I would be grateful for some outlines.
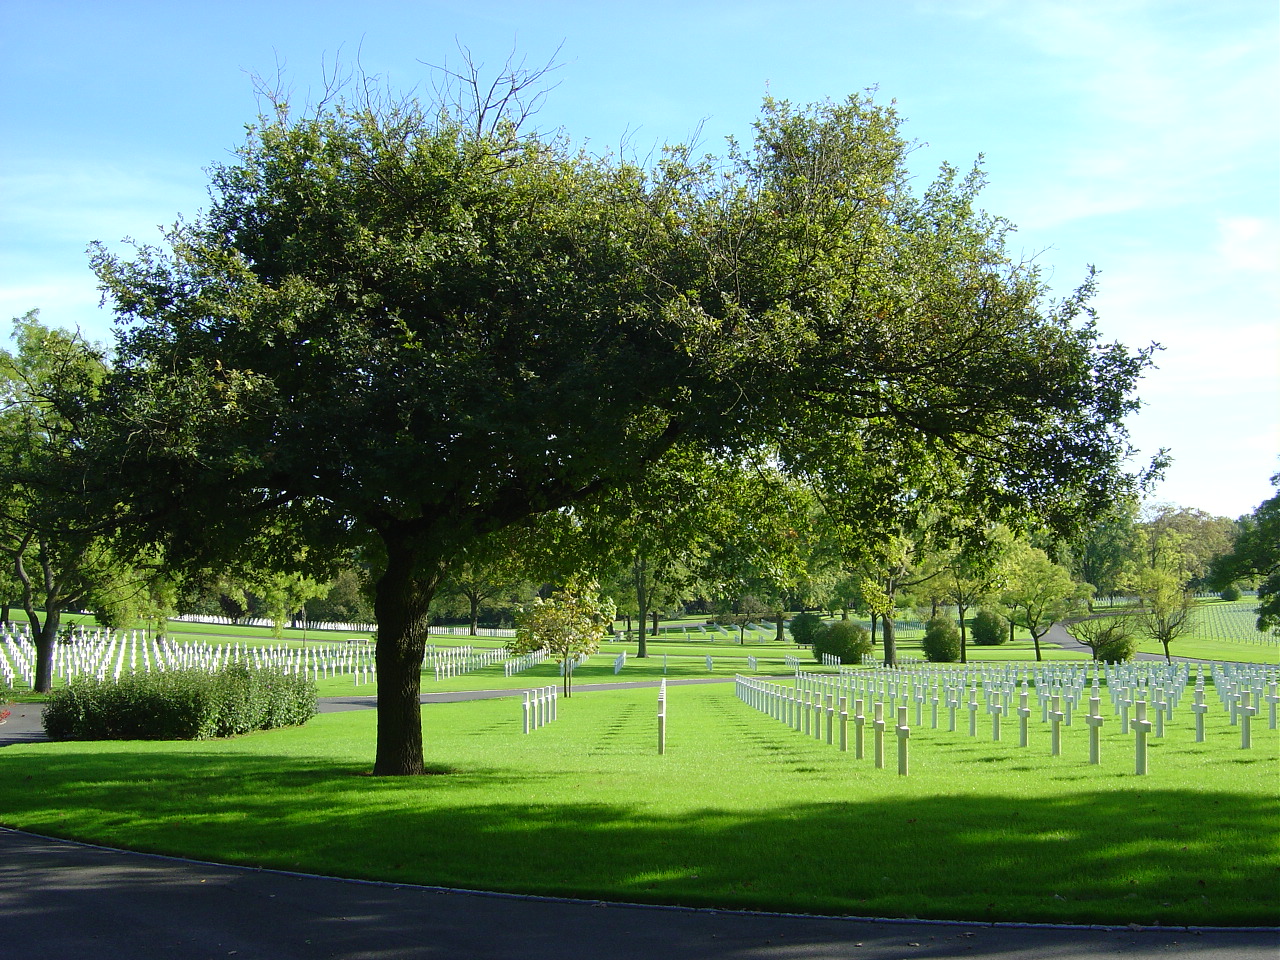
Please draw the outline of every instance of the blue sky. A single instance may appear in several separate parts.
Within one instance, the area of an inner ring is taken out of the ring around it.
[[[1158,341],[1166,347],[1139,391],[1146,406],[1128,425],[1145,454],[1170,447],[1175,461],[1154,499],[1237,517],[1274,493],[1268,478],[1280,469],[1280,11],[1273,0],[792,0],[684,0],[400,2],[78,2],[0,0],[0,318],[40,308],[45,323],[82,328],[92,339],[109,340],[112,318],[102,310],[84,250],[90,241],[158,240],[157,226],[195,215],[206,205],[207,166],[229,158],[258,109],[250,76],[284,76],[298,98],[320,85],[323,63],[355,61],[399,89],[431,90],[431,64],[459,64],[458,43],[493,70],[513,51],[539,64],[560,50],[561,69],[536,123],[602,150],[624,144],[642,156],[663,142],[688,140],[700,128],[704,150],[720,153],[725,134],[745,138],[764,93],[803,103],[877,87],[882,100],[896,99],[907,136],[920,142],[911,166],[923,183],[944,159],[965,168],[982,153],[990,182],[983,205],[1019,225],[1014,251],[1038,260],[1060,293],[1076,287],[1090,263],[1102,270],[1098,307],[1102,332],[1135,347]]]

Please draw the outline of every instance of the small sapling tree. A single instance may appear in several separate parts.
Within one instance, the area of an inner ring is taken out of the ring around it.
[[[613,623],[615,610],[613,601],[600,595],[598,584],[592,583],[580,586],[570,585],[547,599],[536,599],[516,617],[516,638],[507,647],[512,654],[519,655],[544,650],[554,659],[561,663],[564,676],[564,696],[571,696],[572,663],[582,655],[598,652],[600,641]]]
[[[1079,642],[1089,647],[1095,660],[1105,662],[1124,662],[1132,659],[1137,645],[1133,636],[1134,622],[1126,617],[1111,618],[1089,618],[1068,625],[1067,630]]]

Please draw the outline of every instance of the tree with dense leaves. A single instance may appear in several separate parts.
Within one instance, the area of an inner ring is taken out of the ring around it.
[[[1015,541],[1011,548],[1006,583],[1002,598],[1010,622],[1028,630],[1032,637],[1037,661],[1042,660],[1040,640],[1054,624],[1077,612],[1087,601],[1092,592],[1091,588],[1074,582],[1068,569],[1052,561],[1044,551],[1020,541]]]
[[[1257,585],[1259,606],[1256,626],[1259,631],[1271,630],[1280,633],[1280,492],[1258,506],[1253,513],[1237,520],[1232,550],[1214,560],[1210,580],[1217,589],[1224,589],[1238,582]],[[1271,478],[1272,485],[1280,488],[1280,472]]]
[[[1072,568],[1077,579],[1095,587],[1095,596],[1106,596],[1113,599],[1121,588],[1127,574],[1141,559],[1143,551],[1143,537],[1137,521],[1138,505],[1131,502],[1118,505],[1092,524],[1072,545]]]
[[[308,574],[357,548],[376,561],[378,704],[376,775],[424,772],[419,688],[429,606],[450,566],[475,541],[542,512],[562,510],[634,484],[676,447],[728,456],[782,443],[783,457],[820,455],[821,437],[858,438],[873,457],[886,438],[907,437],[921,456],[962,466],[952,493],[992,514],[1034,506],[1049,521],[1065,523],[1126,485],[1124,418],[1148,354],[1102,343],[1087,307],[1089,284],[1059,304],[1046,304],[1044,283],[1004,252],[1007,224],[975,210],[980,174],[961,179],[949,168],[919,197],[913,196],[897,114],[866,96],[800,108],[767,99],[749,149],[733,144],[720,165],[672,146],[651,169],[573,150],[564,139],[526,132],[518,105],[537,78],[515,71],[464,111],[379,96],[371,83],[353,100],[297,110],[281,100],[255,125],[234,161],[214,168],[209,212],[168,232],[165,249],[138,247],[130,260],[97,248],[93,264],[123,326],[96,447],[131,467],[117,478],[126,534],[134,543],[162,540],[189,562],[246,557]]]
[[[564,696],[571,696],[573,664],[579,657],[597,652],[602,639],[611,628],[616,610],[609,599],[600,595],[598,584],[591,583],[579,584],[572,583],[546,599],[536,598],[516,616],[516,636],[508,645],[509,652],[516,656],[542,651],[561,664]]]
[[[1141,567],[1131,575],[1131,586],[1141,605],[1138,620],[1147,636],[1160,641],[1167,661],[1171,662],[1170,645],[1174,640],[1191,632],[1196,619],[1197,602],[1189,582],[1188,571],[1195,562],[1195,556],[1189,548],[1187,535],[1169,529],[1160,536],[1151,558],[1151,565]]]
[[[34,310],[14,322],[15,351],[0,351],[0,553],[17,589],[17,599],[27,616],[36,648],[35,690],[44,694],[52,690],[54,651],[64,610],[83,604],[109,610],[144,588],[151,574],[141,562],[136,567],[122,561],[107,537],[116,523],[113,516],[97,511],[91,492],[104,492],[103,482],[79,459],[83,417],[106,371],[103,354],[74,333],[44,326]]]

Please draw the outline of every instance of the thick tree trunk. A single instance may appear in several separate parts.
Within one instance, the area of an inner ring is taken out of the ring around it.
[[[877,644],[877,639],[878,615],[871,612],[870,617],[871,629],[870,634],[871,644],[874,648]]]
[[[896,626],[892,616],[884,616],[883,621],[884,649],[884,665],[896,668]]]
[[[654,638],[659,636],[659,622],[660,618],[659,611],[655,609],[651,612],[652,624],[652,630],[651,634]]]
[[[387,568],[376,584],[375,609],[378,630],[375,656],[378,674],[377,729],[376,757],[373,772],[377,776],[419,776],[425,772],[420,702],[421,668],[425,651],[428,609],[436,582],[425,583],[414,577],[416,554],[404,544],[387,542]]]
[[[785,611],[780,610],[777,614],[776,623],[776,634],[775,639],[779,642],[785,642],[784,624],[785,616]]]
[[[638,604],[637,629],[638,646],[637,653],[637,658],[647,658],[646,628],[648,608],[647,571],[647,563],[644,557],[639,557],[633,567],[633,574]]]
[[[477,596],[469,598],[470,608],[470,636],[478,636],[478,614],[480,603],[480,598]]]
[[[36,668],[34,692],[46,694],[52,692],[52,683],[55,651],[60,623],[60,611],[55,604],[46,610],[42,626],[34,611],[28,611],[36,647]]]
[[[960,637],[961,641],[960,660],[961,663],[967,663],[967,635],[965,618],[965,614],[967,610],[966,606],[957,605],[959,617]]]

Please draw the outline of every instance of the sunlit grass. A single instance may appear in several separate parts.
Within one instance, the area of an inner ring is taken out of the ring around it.
[[[1121,923],[1274,924],[1280,904],[1280,845],[1277,841],[1280,736],[1257,717],[1253,750],[1240,750],[1240,733],[1216,707],[1210,714],[1209,741],[1196,745],[1186,702],[1164,739],[1150,741],[1150,775],[1134,775],[1133,741],[1113,719],[1104,727],[1103,764],[1087,764],[1087,729],[1078,722],[1066,730],[1062,757],[1050,757],[1047,729],[1034,722],[1031,748],[1018,748],[1016,722],[1005,722],[1003,742],[990,742],[990,721],[982,717],[977,738],[923,728],[912,729],[910,777],[896,774],[896,742],[888,745],[886,770],[854,756],[795,732],[736,701],[731,685],[670,687],[667,753],[656,753],[654,690],[583,692],[560,704],[558,721],[524,736],[518,699],[426,705],[424,726],[432,777],[370,779],[375,719],[373,711],[322,715],[303,728],[202,743],[75,743],[20,745],[0,749],[0,821],[10,826],[122,846],[351,877],[600,898],[871,915]]]

